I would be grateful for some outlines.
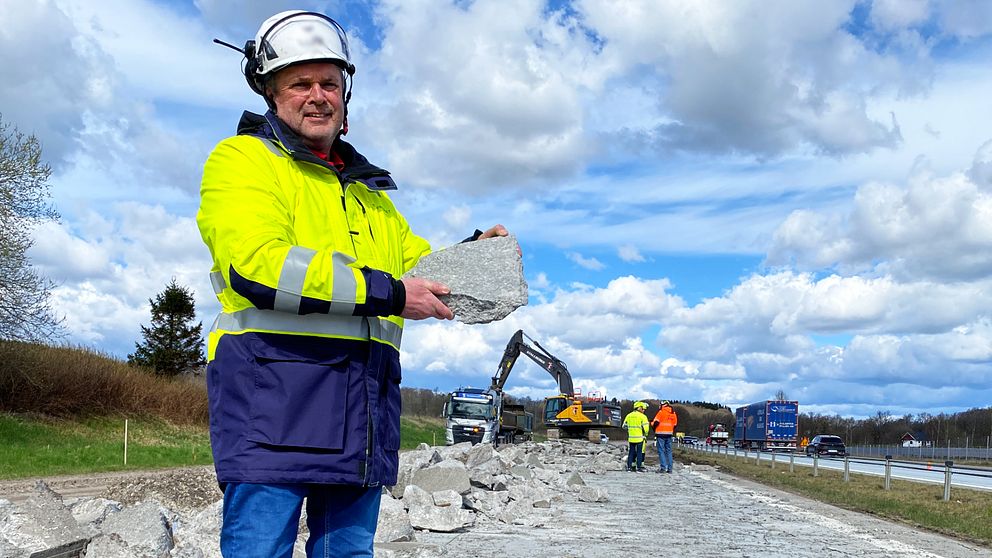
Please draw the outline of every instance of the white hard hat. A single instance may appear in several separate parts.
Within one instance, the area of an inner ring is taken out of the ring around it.
[[[292,64],[315,61],[327,61],[337,64],[350,75],[354,73],[355,67],[351,62],[346,33],[339,23],[324,14],[299,10],[292,10],[279,13],[265,20],[260,27],[253,42],[246,46],[247,65],[244,71],[253,90],[263,95],[263,76],[269,75]]]

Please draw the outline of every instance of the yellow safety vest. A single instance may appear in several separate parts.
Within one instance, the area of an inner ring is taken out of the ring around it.
[[[644,441],[649,429],[649,423],[647,417],[639,411],[635,410],[630,413],[624,418],[623,427],[627,429],[629,443],[639,443]]]

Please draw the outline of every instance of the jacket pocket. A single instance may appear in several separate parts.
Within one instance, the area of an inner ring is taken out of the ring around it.
[[[387,360],[387,370],[384,378],[382,388],[384,395],[382,407],[383,411],[380,426],[383,450],[396,451],[400,448],[400,419],[402,403],[400,386],[401,380],[401,370],[398,358]]]
[[[315,356],[266,346],[255,353],[254,386],[251,401],[249,440],[266,445],[333,450],[343,450],[344,440],[349,364],[347,356]]]

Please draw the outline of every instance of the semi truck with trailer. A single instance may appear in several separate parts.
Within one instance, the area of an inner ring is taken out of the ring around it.
[[[754,403],[737,408],[735,413],[734,446],[741,449],[769,451],[796,451],[798,434],[798,401],[768,400]]]

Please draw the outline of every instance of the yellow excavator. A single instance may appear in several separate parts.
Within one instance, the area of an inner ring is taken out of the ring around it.
[[[554,377],[559,387],[559,394],[545,398],[543,416],[549,439],[567,438],[586,438],[599,444],[601,437],[601,428],[620,427],[622,423],[620,406],[614,402],[608,402],[602,397],[594,393],[584,396],[573,388],[572,378],[565,364],[522,331],[518,330],[511,338],[507,345],[496,374],[492,379],[492,387],[500,392],[518,357],[522,354],[526,355]],[[534,345],[532,346],[524,341],[525,336]]]

